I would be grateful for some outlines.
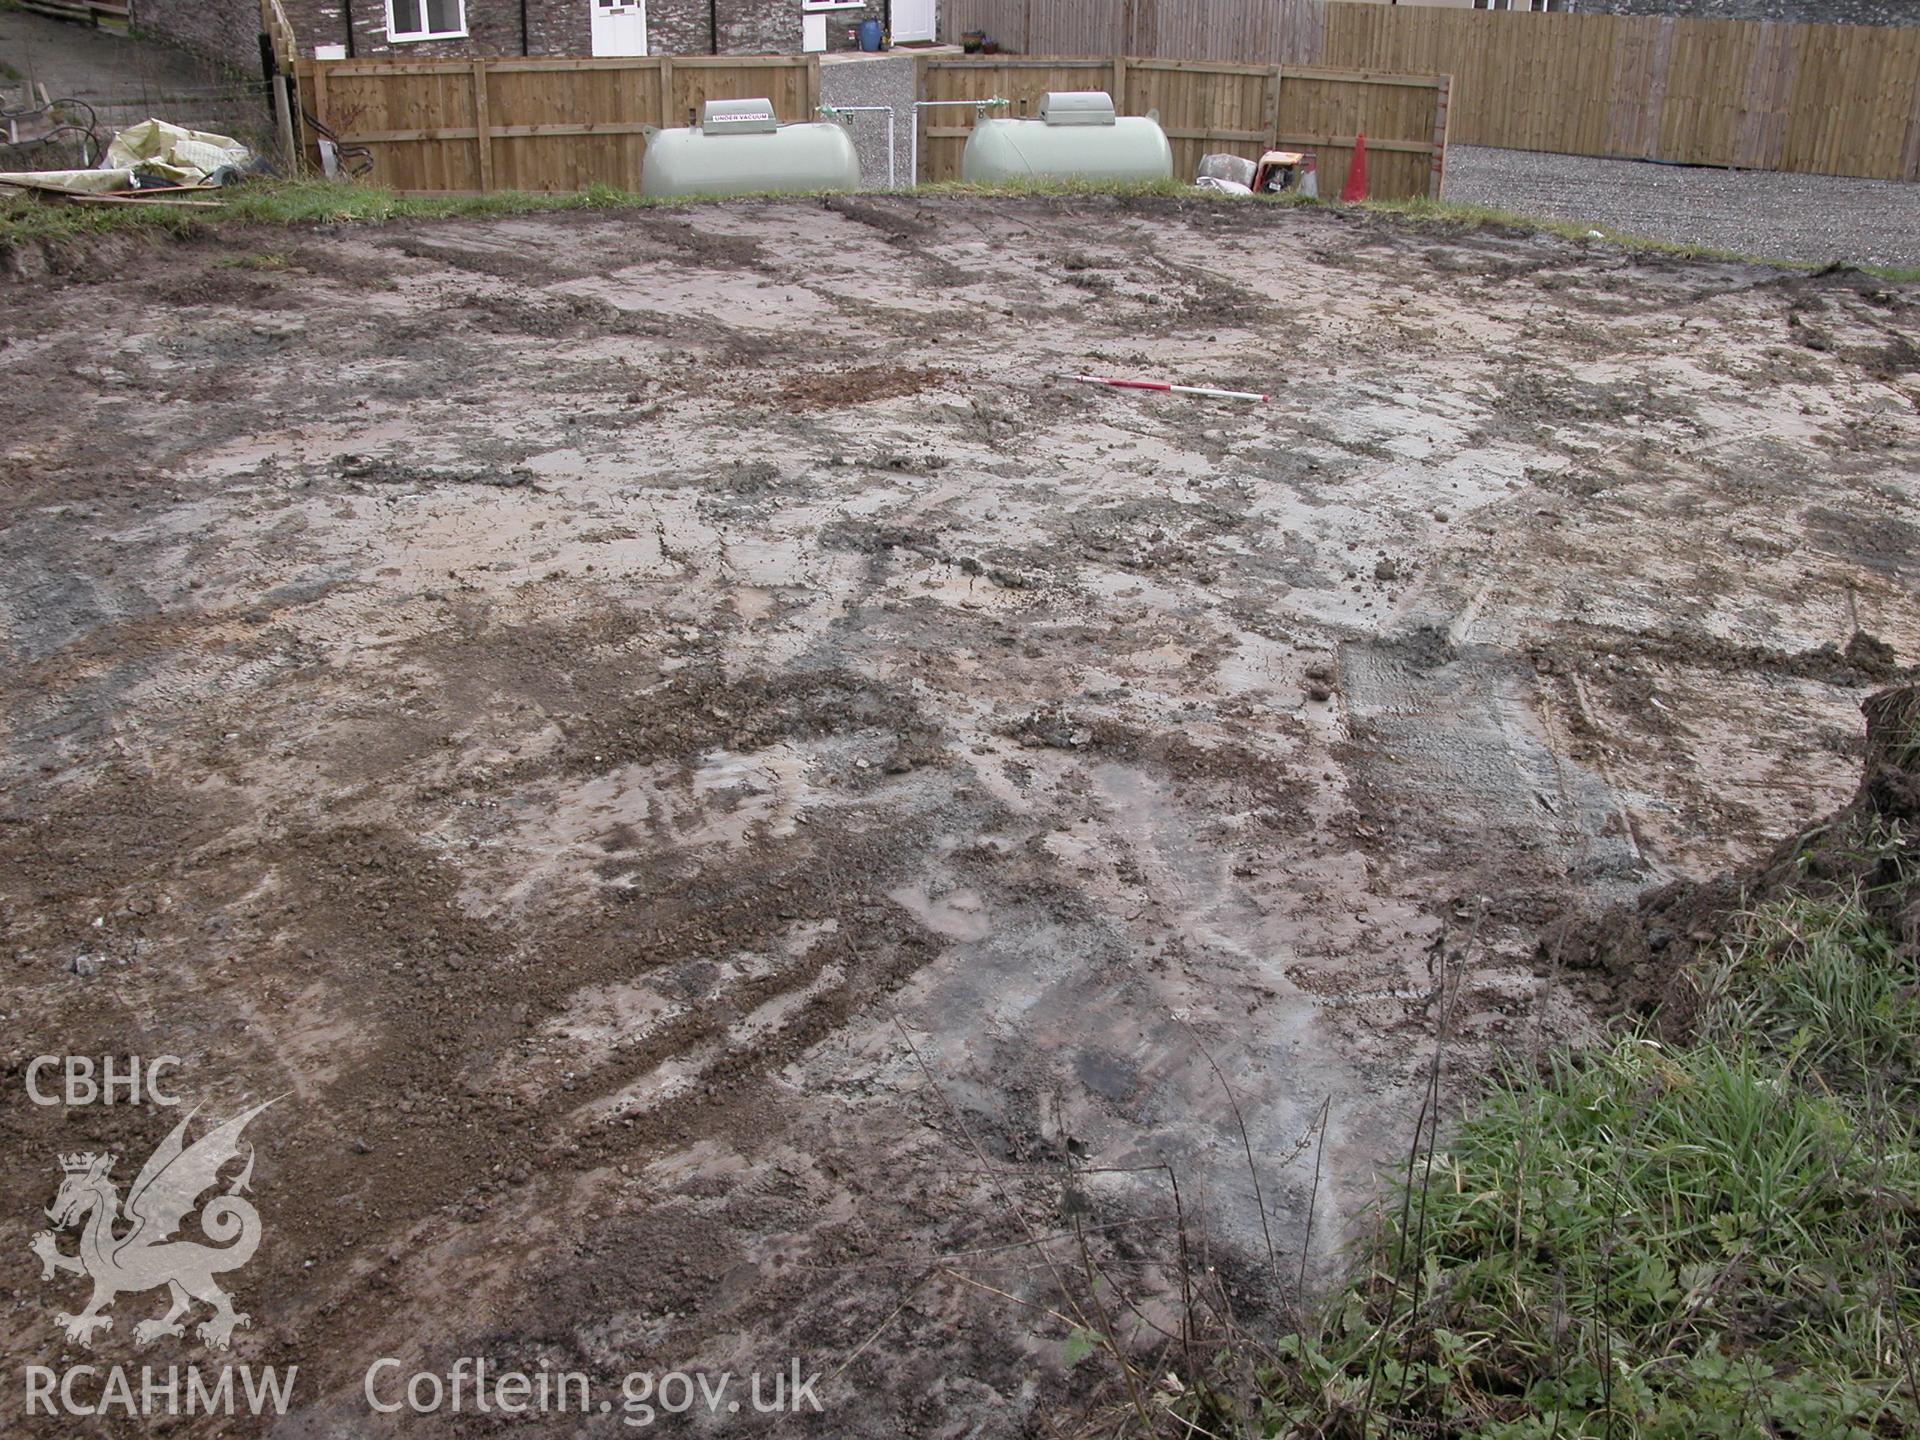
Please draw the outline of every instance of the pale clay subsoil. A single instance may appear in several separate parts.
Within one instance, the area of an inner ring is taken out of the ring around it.
[[[1890,663],[1849,640],[1860,630],[1918,659],[1914,291],[1863,279],[1649,260],[1537,238],[1400,229],[1379,219],[1198,204],[858,199],[633,214],[227,234],[218,242],[14,255],[4,331],[5,939],[5,1339],[41,1364],[218,1362],[189,1341],[133,1346],[157,1294],[122,1296],[116,1328],[82,1353],[51,1322],[84,1292],[27,1257],[67,1149],[114,1149],[123,1183],[174,1122],[171,1111],[28,1106],[17,1067],[37,1053],[181,1055],[176,1087],[215,1116],[284,1093],[250,1131],[265,1243],[233,1285],[252,1321],[227,1359],[301,1365],[295,1436],[493,1434],[486,1417],[369,1418],[360,1374],[380,1354],[435,1368],[462,1354],[590,1370],[807,1368],[833,1372],[824,1417],[736,1430],[867,1437],[1030,1435],[1095,1403],[1093,1362],[1068,1369],[1049,1264],[1081,1265],[1076,1220],[1142,1348],[1178,1293],[1171,1172],[1193,1240],[1253,1316],[1274,1305],[1250,1147],[1281,1272],[1327,1276],[1407,1142],[1433,1044],[1439,979],[1457,977],[1444,1105],[1456,1115],[1491,1056],[1583,1031],[1608,996],[1534,954],[1549,915],[1738,860],[1844,797],[1857,764],[1860,698]],[[1221,404],[1065,384],[1080,369],[1274,391],[1267,405]],[[529,1423],[529,1433],[623,1435],[619,1413]]]

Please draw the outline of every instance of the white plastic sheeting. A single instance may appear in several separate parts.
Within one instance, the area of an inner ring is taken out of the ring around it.
[[[205,186],[222,168],[247,166],[253,158],[250,149],[232,137],[187,129],[155,118],[121,130],[110,144],[98,168],[90,169],[0,173],[0,187],[47,189],[86,194],[132,191],[142,176],[181,186]]]

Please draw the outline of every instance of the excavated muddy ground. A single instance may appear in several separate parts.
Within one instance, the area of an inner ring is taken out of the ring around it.
[[[499,1415],[370,1416],[360,1385],[371,1360],[582,1369],[609,1395],[629,1370],[820,1370],[825,1414],[781,1422],[735,1414],[700,1430],[883,1437],[1053,1434],[1092,1402],[1097,1360],[1073,1364],[1052,1267],[1099,1266],[1119,1330],[1146,1347],[1178,1294],[1174,1177],[1191,1248],[1252,1315],[1277,1304],[1268,1269],[1326,1275],[1411,1135],[1447,966],[1459,974],[1449,1109],[1492,1055],[1581,1031],[1604,996],[1534,960],[1551,914],[1741,860],[1846,798],[1859,765],[1861,696],[1920,658],[1914,291],[1865,278],[1643,259],[1531,236],[1418,232],[1371,217],[1153,202],[869,200],[223,235],[220,241],[13,255],[4,327],[6,717],[0,1277],[8,1351],[24,1364],[299,1364],[293,1418],[174,1421],[177,1434],[494,1434]],[[249,1129],[264,1242],[231,1285],[251,1320],[224,1357],[187,1338],[134,1344],[160,1293],[122,1295],[91,1352],[54,1327],[86,1291],[28,1255],[70,1151],[112,1149],[123,1188],[178,1117],[165,1107],[31,1105],[22,1072],[38,1054],[180,1056],[168,1086],[212,1118],[282,1095]],[[1258,407],[1074,386],[1083,369],[1275,392]],[[520,1423],[541,1434],[634,1434],[618,1410]]]

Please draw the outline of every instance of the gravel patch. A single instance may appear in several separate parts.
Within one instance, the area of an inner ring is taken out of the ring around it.
[[[1539,216],[1587,222],[1665,241],[1694,244],[1772,259],[1920,267],[1920,185],[1867,179],[1681,166],[1456,145],[1449,149],[1445,196],[1452,201],[1496,207]]]
[[[823,106],[889,105],[895,109],[894,144],[894,171],[899,186],[912,184],[912,134],[915,91],[915,65],[911,54],[896,54],[872,58],[824,59],[821,68],[821,102]],[[864,112],[850,117],[865,188],[884,189],[887,182],[886,115]]]
[[[1564,8],[1590,13],[1745,21],[1764,21],[1811,24],[1920,25],[1920,7],[1911,0],[1580,0]]]

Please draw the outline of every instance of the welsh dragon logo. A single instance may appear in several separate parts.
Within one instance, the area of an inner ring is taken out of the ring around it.
[[[29,1247],[41,1261],[43,1281],[62,1271],[88,1276],[95,1288],[80,1314],[58,1313],[56,1319],[71,1341],[88,1347],[95,1330],[111,1329],[114,1317],[104,1312],[119,1294],[167,1287],[172,1302],[164,1317],[142,1320],[133,1329],[138,1344],[184,1334],[183,1318],[196,1300],[213,1307],[214,1315],[196,1327],[197,1336],[210,1347],[228,1348],[233,1328],[251,1323],[214,1278],[246,1264],[258,1246],[262,1228],[255,1206],[241,1197],[251,1177],[254,1153],[248,1144],[244,1169],[198,1212],[200,1228],[213,1245],[171,1239],[203,1193],[217,1183],[220,1169],[243,1152],[239,1138],[247,1123],[275,1101],[270,1100],[229,1119],[187,1147],[183,1138],[196,1109],[181,1120],[141,1168],[124,1202],[110,1175],[116,1156],[86,1153],[60,1156],[65,1178],[47,1214],[55,1229],[37,1232]],[[57,1250],[56,1231],[83,1224],[77,1254],[70,1256]]]

